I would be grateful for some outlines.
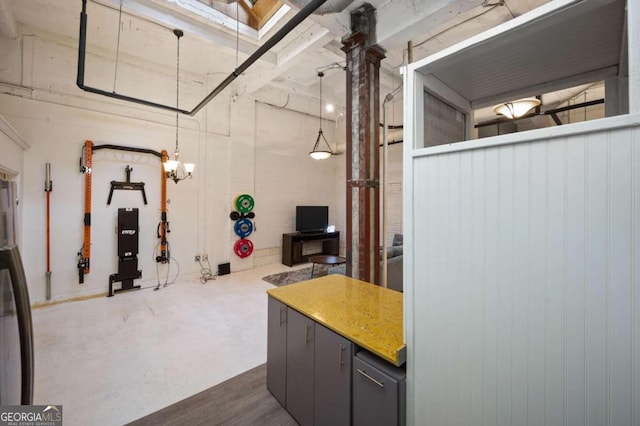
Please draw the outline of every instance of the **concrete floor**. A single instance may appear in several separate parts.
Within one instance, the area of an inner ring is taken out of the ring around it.
[[[64,425],[120,425],[139,418],[208,388],[240,373],[266,362],[267,298],[265,291],[273,286],[261,280],[262,276],[292,269],[276,263],[224,276],[206,283],[181,281],[157,291],[149,289],[119,294],[111,298],[105,297],[35,309],[33,313],[35,350],[35,404],[63,404]]]

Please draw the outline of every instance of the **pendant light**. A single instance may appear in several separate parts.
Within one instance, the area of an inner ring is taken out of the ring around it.
[[[167,160],[163,165],[165,173],[167,178],[172,180],[177,184],[178,182],[187,178],[191,178],[194,171],[195,165],[194,163],[186,163],[182,164],[179,159],[178,129],[179,124],[178,119],[178,112],[176,111],[176,142],[175,149],[172,160]],[[180,38],[184,35],[183,31],[174,28],[173,32],[177,39],[176,84],[176,109],[179,107],[179,62]]]
[[[541,101],[536,98],[526,98],[507,102],[497,105],[493,108],[494,113],[500,114],[510,119],[519,118],[526,114],[530,110],[540,105]]]
[[[323,134],[322,125],[322,106],[323,108],[322,99],[322,79],[324,76],[324,72],[318,72],[318,76],[320,81],[320,97],[319,120],[319,129],[317,138],[314,145],[313,150],[309,154],[313,159],[320,160],[326,159],[334,154],[326,139]],[[320,144],[321,138],[324,142],[324,145],[326,145],[326,149],[320,148]]]

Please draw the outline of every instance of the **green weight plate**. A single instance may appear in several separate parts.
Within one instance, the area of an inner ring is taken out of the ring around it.
[[[235,206],[237,210],[241,213],[247,213],[254,209],[254,200],[252,196],[248,194],[240,194],[235,200]]]

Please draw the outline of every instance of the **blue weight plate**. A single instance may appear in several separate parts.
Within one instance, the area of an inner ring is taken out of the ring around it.
[[[236,221],[234,227],[235,232],[240,238],[244,238],[250,235],[253,231],[253,223],[248,218],[243,218]]]

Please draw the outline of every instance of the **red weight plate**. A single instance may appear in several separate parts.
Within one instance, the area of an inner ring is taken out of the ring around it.
[[[251,241],[247,239],[239,239],[234,245],[234,250],[235,254],[241,258],[245,258],[251,255],[253,250],[253,245]]]

